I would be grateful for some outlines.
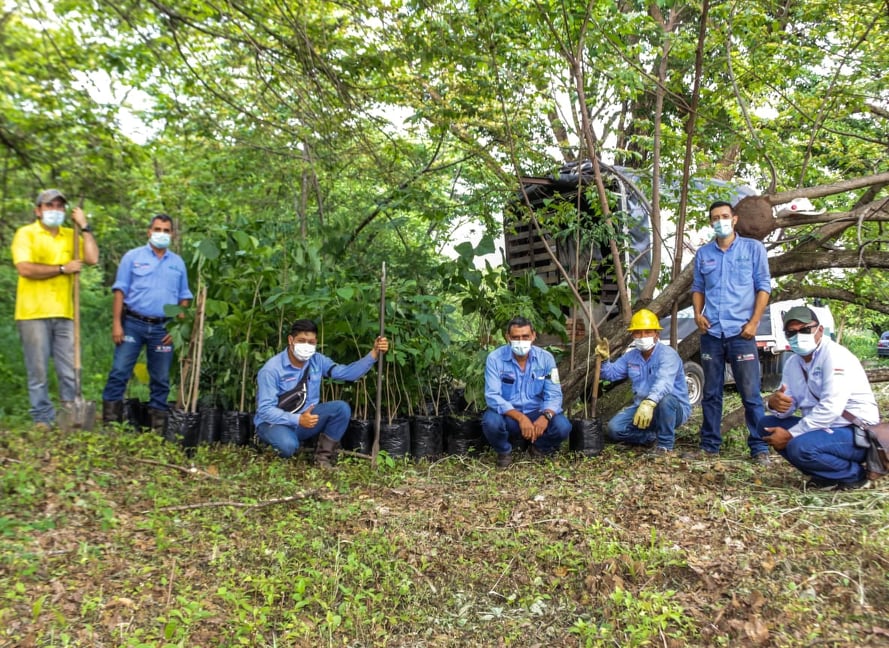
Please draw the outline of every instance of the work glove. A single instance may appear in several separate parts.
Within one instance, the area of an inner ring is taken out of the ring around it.
[[[610,349],[608,340],[605,338],[601,338],[597,343],[595,349],[595,354],[604,361],[608,361],[610,357]]]
[[[651,423],[656,404],[653,400],[645,399],[640,404],[637,409],[633,418],[633,425],[640,429],[647,429]]]

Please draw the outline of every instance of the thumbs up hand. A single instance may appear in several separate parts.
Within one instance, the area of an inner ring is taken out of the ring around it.
[[[300,414],[299,419],[299,425],[304,428],[313,428],[318,422],[320,416],[313,414],[314,403]]]
[[[793,399],[791,395],[787,393],[787,388],[785,384],[782,384],[779,389],[774,392],[769,398],[767,402],[769,409],[782,414],[790,411],[793,404]]]

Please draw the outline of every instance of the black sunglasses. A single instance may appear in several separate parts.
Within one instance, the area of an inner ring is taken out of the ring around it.
[[[785,337],[789,339],[795,336],[800,333],[805,334],[810,334],[818,328],[819,324],[817,323],[812,323],[792,331],[786,328],[784,329],[784,333]]]

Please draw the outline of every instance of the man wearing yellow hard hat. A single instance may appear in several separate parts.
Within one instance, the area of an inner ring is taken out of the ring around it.
[[[613,440],[633,445],[649,446],[652,454],[667,454],[673,451],[675,440],[675,429],[689,419],[691,407],[681,358],[673,348],[658,343],[661,327],[656,315],[648,309],[641,309],[632,316],[628,329],[633,335],[632,348],[613,362],[609,361],[610,355],[608,341],[604,339],[597,344],[595,352],[603,360],[601,375],[603,379],[613,381],[630,378],[634,397],[634,403],[617,414],[607,423],[608,434]]]

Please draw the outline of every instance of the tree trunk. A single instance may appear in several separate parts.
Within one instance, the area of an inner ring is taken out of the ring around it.
[[[876,268],[889,269],[889,253],[865,247],[859,250],[837,249],[828,243],[848,229],[862,221],[883,221],[889,219],[889,201],[880,199],[848,213],[825,214],[811,217],[801,216],[780,217],[775,220],[777,227],[788,228],[799,224],[826,223],[812,238],[802,241],[789,252],[769,259],[770,272],[773,278],[818,270],[846,268]],[[588,339],[578,341],[575,356],[578,360],[572,371],[565,360],[560,363],[559,370],[563,377],[562,388],[566,406],[585,399],[585,389],[589,388],[593,365]],[[641,302],[634,305],[634,310],[645,306],[661,318],[670,312],[674,304],[681,309],[691,304],[690,288],[693,276],[693,264],[688,264],[680,273],[656,298],[647,303]],[[780,204],[796,197],[817,197],[865,187],[889,181],[889,174],[879,174],[832,184],[766,196],[770,204]],[[599,328],[600,337],[608,339],[612,349],[620,353],[629,343],[631,337],[618,317],[601,324]],[[678,348],[684,360],[694,354],[699,344],[698,336],[692,336]],[[832,298],[849,300],[854,295],[840,288],[824,288],[824,295]],[[887,312],[889,306],[879,305],[878,311]],[[782,298],[796,296],[792,294],[781,294]]]

